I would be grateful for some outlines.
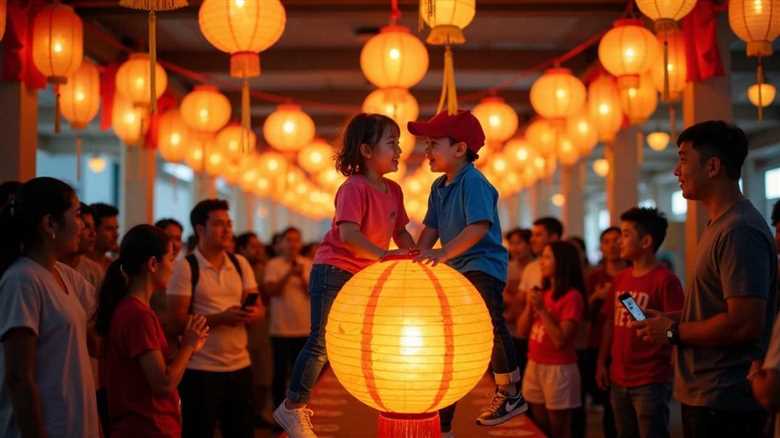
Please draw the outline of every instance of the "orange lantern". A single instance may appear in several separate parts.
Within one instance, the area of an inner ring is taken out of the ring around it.
[[[261,154],[258,158],[257,164],[261,174],[276,177],[284,174],[288,168],[288,163],[284,156],[278,153],[270,151],[268,151]]]
[[[158,149],[163,159],[173,162],[179,162],[184,161],[189,147],[189,142],[191,138],[190,130],[184,122],[178,109],[171,109],[159,117],[158,122]]]
[[[347,178],[334,168],[332,167],[321,172],[316,176],[316,180],[321,186],[327,190],[336,190],[345,180]]]
[[[100,106],[100,80],[98,68],[95,64],[85,58],[78,69],[70,76],[65,84],[60,87],[60,102],[62,115],[70,124],[73,129],[82,129],[88,125],[96,116]]]
[[[568,166],[576,164],[580,157],[577,145],[565,135],[561,135],[558,140],[557,153],[557,157],[561,164]]]
[[[368,80],[378,88],[410,88],[420,82],[427,72],[429,62],[427,50],[421,41],[404,26],[390,25],[382,28],[380,33],[370,38],[362,48],[360,57],[361,69]]]
[[[505,145],[504,154],[508,160],[510,167],[516,170],[519,170],[531,165],[534,157],[533,146],[524,139],[519,138],[511,140]]]
[[[573,116],[568,118],[566,124],[566,135],[576,146],[580,155],[585,157],[594,149],[598,142],[598,131],[588,115],[587,108],[583,108],[583,110]]]
[[[407,122],[417,120],[419,113],[419,106],[413,95],[406,88],[383,88],[375,90],[368,95],[364,101],[362,107],[363,112],[368,113],[375,113],[384,115],[393,119],[401,126],[405,128]]]
[[[652,82],[651,77],[647,74],[643,74],[640,78],[639,86],[620,90],[622,108],[629,120],[631,124],[639,124],[644,122],[655,112],[657,105],[657,92]]]
[[[584,105],[586,97],[586,90],[584,84],[577,78],[571,74],[570,70],[562,68],[549,69],[539,78],[535,81],[531,88],[530,95],[531,103],[535,111],[543,117],[550,119],[560,119],[569,117],[580,111]]]
[[[334,149],[328,143],[321,139],[315,139],[312,143],[302,149],[298,153],[298,163],[302,168],[311,174],[315,174],[327,168],[333,164]]]
[[[663,99],[665,102],[676,101],[680,98],[687,82],[687,57],[684,37],[681,31],[673,29],[658,32],[658,46],[664,48],[666,62],[655,62],[651,68],[651,73],[656,90],[662,93]],[[664,64],[666,64],[666,68],[664,72]]]
[[[643,27],[641,20],[631,19],[622,19],[615,22],[613,28],[603,36],[600,42],[598,51],[600,60],[605,69],[612,74],[618,77],[618,84],[620,88],[637,87],[639,79],[639,75],[648,70],[656,60],[657,54],[657,44],[656,37],[649,31]]]
[[[665,132],[658,131],[648,134],[646,139],[648,144],[652,150],[657,151],[662,151],[666,149],[670,141],[670,135]]]
[[[459,273],[443,263],[432,267],[409,260],[392,260],[373,264],[355,275],[343,287],[333,303],[327,323],[325,340],[329,361],[337,378],[351,394],[364,403],[384,413],[395,414],[430,413],[438,433],[437,410],[464,397],[481,379],[489,362],[493,344],[492,327],[484,302],[474,287]],[[380,416],[380,429],[384,419]]]
[[[189,149],[186,154],[185,163],[195,171],[201,172],[207,170],[209,154],[212,149],[214,149],[214,142],[215,138],[214,134],[201,132],[199,133],[193,133],[190,137],[190,142]],[[221,161],[221,156],[219,159],[215,159],[215,161]]]
[[[0,42],[4,35],[6,27],[7,11],[7,0],[0,0]]]
[[[776,96],[776,89],[772,84],[766,83],[754,84],[749,87],[747,91],[747,95],[750,102],[755,106],[759,106],[766,107],[772,104]],[[759,92],[759,87],[761,91]]]
[[[593,164],[593,170],[595,174],[601,177],[606,177],[609,172],[609,162],[605,159],[601,158],[594,161]]]
[[[606,75],[601,75],[592,82],[588,88],[588,113],[595,126],[601,141],[610,141],[614,139],[622,124],[623,119],[618,88],[613,77]]]
[[[414,153],[417,144],[415,136],[408,132],[406,126],[401,126],[401,133],[399,139],[399,145],[401,149],[401,155],[402,159],[406,159]]]
[[[228,123],[231,113],[231,108],[229,100],[214,87],[209,85],[199,85],[191,92],[184,97],[180,106],[181,115],[186,124],[194,131],[208,133],[216,133]]]
[[[118,96],[115,96],[112,111],[112,127],[116,135],[127,145],[138,145],[141,141],[148,128],[148,124],[142,109],[136,107],[133,103]]]
[[[527,140],[534,148],[538,155],[545,156],[549,156],[555,152],[556,148],[558,133],[553,125],[547,120],[542,118],[538,118],[531,123],[526,129],[525,136]]]
[[[313,140],[315,132],[315,128],[313,120],[302,110],[300,106],[292,104],[283,104],[278,106],[276,110],[268,116],[263,126],[263,133],[266,140],[272,147],[282,151],[298,151]]]
[[[257,139],[255,133],[246,129],[242,126],[237,124],[233,124],[225,127],[217,134],[216,141],[216,147],[223,151],[227,160],[238,160],[247,150],[251,152],[255,150]]]
[[[671,27],[675,27],[677,22],[687,15],[695,6],[697,0],[636,0],[636,3],[641,12],[654,21],[657,32]]]
[[[462,31],[474,18],[476,11],[475,0],[427,0],[420,2],[420,16],[431,29],[427,42],[434,45],[457,44],[461,44],[465,42],[465,38]]]
[[[254,186],[252,190],[257,196],[268,197],[272,192],[274,187],[273,183],[270,178],[260,175],[254,180]]]
[[[506,141],[514,135],[518,126],[518,116],[514,109],[509,105],[500,97],[492,96],[483,99],[472,111],[474,115],[480,122],[485,134],[486,142],[491,143],[500,143]]]
[[[72,7],[58,3],[42,7],[33,20],[32,51],[32,59],[35,66],[51,83],[61,84],[79,68],[83,58],[83,23]]]
[[[135,53],[130,55],[129,59],[122,64],[117,71],[116,76],[116,90],[119,95],[137,105],[147,108],[153,104],[150,101],[151,94],[150,89],[151,84],[150,73],[150,57],[145,53]],[[155,64],[155,79],[156,83],[155,92],[155,102],[163,93],[167,86],[167,76],[164,69],[158,64]]]
[[[780,34],[780,0],[730,0],[728,4],[729,22],[731,28],[738,37],[747,43],[747,56],[752,57],[762,57],[771,56],[773,52],[772,43]]]

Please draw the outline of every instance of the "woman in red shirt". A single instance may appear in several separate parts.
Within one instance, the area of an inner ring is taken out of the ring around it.
[[[173,262],[172,245],[162,230],[150,225],[139,225],[132,228],[123,238],[118,259],[110,265],[100,290],[98,310],[96,316],[96,328],[105,339],[105,352],[102,369],[105,373],[112,438],[133,437],[168,438],[181,437],[181,420],[177,388],[191,355],[202,347],[208,334],[205,317],[198,315],[190,317],[180,347],[173,358],[168,358],[169,348],[159,320],[148,304],[154,291],[164,290],[171,275]]]
[[[558,438],[569,438],[572,433],[572,415],[575,408],[581,407],[580,378],[574,341],[578,327],[583,320],[585,287],[579,254],[576,248],[569,242],[551,242],[543,251],[540,262],[544,283],[543,290],[532,290],[529,294],[528,303],[518,321],[518,334],[529,336],[528,364],[524,375],[523,395],[530,406],[533,419],[546,434]]]

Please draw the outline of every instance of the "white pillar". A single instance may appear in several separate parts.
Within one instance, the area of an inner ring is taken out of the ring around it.
[[[585,180],[584,163],[578,163],[573,166],[563,166],[561,169],[561,191],[565,198],[565,202],[562,208],[562,221],[566,230],[565,234],[569,236],[578,236],[582,237],[584,234],[584,194],[583,192]]]
[[[154,189],[156,173],[156,159],[155,150],[146,148],[142,146],[129,146],[121,145],[121,164],[120,216],[122,228],[125,232],[133,226],[140,224],[149,224],[154,222]]]
[[[195,172],[193,180],[193,204],[205,199],[212,199],[217,197],[216,178],[209,175],[204,172]]]
[[[619,132],[614,141],[605,147],[605,154],[608,161],[610,170],[606,179],[606,185],[607,205],[610,216],[610,225],[619,224],[619,217],[625,211],[637,205],[638,201],[638,183],[639,171],[637,137],[638,128],[632,126]]]

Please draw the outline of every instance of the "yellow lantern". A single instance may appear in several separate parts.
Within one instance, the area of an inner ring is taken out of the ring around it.
[[[315,132],[315,128],[313,120],[302,110],[300,106],[292,104],[283,104],[278,106],[276,110],[268,116],[263,126],[263,133],[266,140],[272,147],[282,151],[297,151],[307,145],[313,140]]]
[[[83,23],[72,7],[59,3],[55,3],[44,7],[38,12],[33,21],[32,50],[32,59],[35,66],[51,83],[58,84],[65,83],[67,77],[71,76],[81,64],[83,57]]]
[[[598,142],[598,131],[588,115],[587,108],[583,108],[583,110],[573,116],[568,118],[566,124],[566,136],[574,143],[578,150],[579,156],[587,156],[594,149]]]
[[[601,177],[606,177],[609,172],[609,164],[608,160],[602,158],[594,161],[593,164],[593,170],[595,174]]]
[[[150,100],[150,86],[151,82],[150,77],[150,59],[147,53],[135,53],[130,55],[129,59],[122,64],[117,71],[116,76],[116,91],[119,95],[137,105],[145,107],[150,107],[152,103]],[[167,86],[167,76],[164,69],[159,64],[155,64],[155,79],[156,83],[155,92],[156,93],[155,100],[163,94]]]
[[[216,147],[223,151],[227,160],[238,160],[247,150],[251,152],[255,150],[257,140],[254,132],[246,129],[242,126],[237,124],[233,124],[225,127],[217,134],[216,141]]]
[[[400,126],[405,128],[407,122],[416,120],[419,114],[419,106],[413,95],[406,88],[384,88],[375,90],[368,95],[364,101],[362,107],[363,112],[381,114],[391,118],[397,122]]]
[[[106,159],[101,156],[92,156],[88,161],[88,166],[91,171],[96,174],[102,173],[105,169],[107,165]]]
[[[647,74],[643,74],[640,78],[639,86],[620,90],[622,108],[629,120],[631,124],[639,124],[644,122],[655,112],[657,105],[657,92],[652,82],[651,77]]]
[[[618,84],[620,88],[637,87],[639,79],[639,75],[648,70],[656,60],[657,54],[657,44],[656,37],[649,31],[643,27],[641,20],[629,19],[616,20],[613,28],[603,36],[600,42],[598,51],[600,60],[605,69],[612,74],[618,77]]]
[[[558,160],[564,165],[569,166],[576,164],[580,157],[577,145],[565,135],[561,135],[558,142],[557,155]]]
[[[401,126],[401,133],[399,139],[399,145],[401,149],[401,158],[406,159],[410,157],[414,152],[416,147],[416,137],[407,131],[406,126]]]
[[[636,3],[641,12],[654,21],[657,32],[671,27],[675,27],[677,22],[687,15],[695,6],[697,0],[636,0]]]
[[[228,162],[225,152],[217,146],[215,144],[213,140],[207,144],[204,157],[205,163],[205,169],[207,173],[213,176],[220,176],[223,171],[224,167]]]
[[[428,43],[436,45],[453,44],[461,44],[465,42],[465,38],[462,31],[474,18],[476,11],[475,0],[426,0],[420,2],[420,15],[426,24],[431,28],[431,32],[427,39]]]
[[[180,109],[182,117],[186,124],[193,130],[197,132],[210,133],[215,133],[225,126],[230,119],[231,111],[230,101],[213,86],[207,85],[199,85],[191,92],[184,97],[180,105]]]
[[[588,88],[588,113],[595,126],[599,136],[599,140],[607,142],[613,140],[622,125],[623,115],[621,108],[619,93],[614,78],[608,75],[601,75],[592,82]]]
[[[486,307],[478,292],[462,275],[444,263],[432,267],[407,260],[395,260],[373,264],[351,278],[338,294],[331,309],[326,328],[326,345],[328,358],[336,376],[350,393],[364,403],[382,412],[391,413],[435,413],[439,408],[450,405],[467,394],[480,380],[489,362],[493,344],[492,327]]]
[[[659,131],[648,134],[646,139],[648,144],[652,150],[657,151],[662,151],[666,149],[670,141],[670,136],[668,133]]]
[[[305,170],[311,174],[315,174],[333,165],[334,150],[328,143],[321,139],[315,139],[312,143],[302,149],[298,153],[298,164]]]
[[[551,196],[551,203],[555,206],[559,208],[563,207],[565,204],[566,200],[565,195],[564,195],[560,193],[557,193]]]
[[[209,154],[215,148],[214,143],[215,137],[213,133],[193,132],[190,136],[190,142],[188,150],[185,157],[185,163],[195,171],[199,172],[204,171],[208,172],[207,168],[209,165]],[[213,160],[221,162],[222,156]],[[213,171],[213,163],[211,168]]]
[[[549,156],[555,152],[556,148],[558,133],[552,123],[547,120],[542,118],[538,118],[531,123],[526,129],[525,136],[527,140],[534,148],[538,155],[543,156]]]
[[[122,98],[117,95],[114,99],[112,111],[112,127],[116,135],[127,145],[136,145],[140,143],[144,134],[148,128],[148,124],[143,110],[137,107],[131,102]]]
[[[549,69],[539,78],[535,81],[531,88],[530,95],[531,103],[535,111],[543,117],[550,119],[558,119],[570,117],[580,111],[584,105],[586,97],[586,90],[584,84],[577,78],[571,74],[570,70],[562,68]]]
[[[100,106],[100,80],[98,68],[95,64],[84,58],[81,65],[60,89],[60,102],[62,115],[70,124],[73,129],[82,129],[88,125],[92,119],[96,116]]]
[[[776,95],[776,89],[773,85],[766,83],[754,84],[749,87],[747,91],[747,95],[750,102],[757,107],[766,107],[772,104]],[[761,92],[759,94],[759,87]]]
[[[747,43],[747,55],[751,57],[762,57],[771,56],[773,52],[772,41],[780,35],[780,0],[730,0],[728,4],[729,22],[731,28],[738,37]]]
[[[345,176],[339,173],[339,171],[332,167],[321,172],[316,176],[316,180],[321,186],[327,190],[334,190],[340,186],[344,182],[346,178]]]
[[[479,121],[485,134],[486,142],[491,143],[500,143],[506,141],[514,135],[518,126],[518,116],[514,109],[509,105],[500,97],[492,96],[483,99],[472,111],[474,115]]]
[[[189,129],[184,122],[178,109],[171,109],[159,117],[158,122],[158,149],[163,159],[172,162],[179,162],[184,161],[188,151],[191,134]]]
[[[397,25],[392,25],[381,28],[380,33],[370,38],[362,48],[360,57],[361,69],[368,80],[378,88],[410,88],[420,82],[427,72],[429,63],[428,54],[424,44],[405,27]]]
[[[274,187],[273,183],[271,179],[260,174],[254,181],[254,186],[252,191],[257,195],[263,197],[268,197],[272,192]]]
[[[512,169],[519,170],[532,165],[534,154],[532,145],[524,139],[519,138],[508,141],[504,148],[504,154],[507,159],[509,164]]]
[[[284,156],[276,152],[268,151],[261,154],[258,158],[257,164],[261,174],[276,177],[284,174],[288,168],[288,163]]]
[[[664,70],[664,62],[655,62],[651,68],[651,73],[656,90],[662,93],[663,100],[668,102],[679,100],[686,85],[687,81],[687,57],[684,36],[680,30],[673,29],[669,29],[658,33],[658,43],[660,48],[665,46],[666,72]]]

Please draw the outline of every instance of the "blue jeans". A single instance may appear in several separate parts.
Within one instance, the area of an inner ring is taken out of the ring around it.
[[[294,365],[286,398],[293,403],[307,403],[313,388],[323,368],[327,362],[327,356],[325,342],[326,325],[331,307],[338,293],[353,274],[331,265],[317,264],[312,267],[309,284],[311,311],[311,331]]]
[[[672,385],[663,383],[646,385],[632,388],[622,387],[613,383],[611,387],[611,398],[618,438],[670,438],[670,410],[669,406],[672,392]]]

